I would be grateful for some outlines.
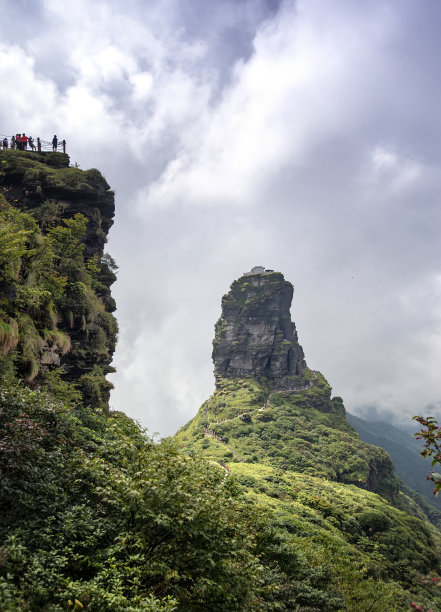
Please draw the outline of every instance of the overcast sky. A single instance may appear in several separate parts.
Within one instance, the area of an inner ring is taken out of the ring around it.
[[[49,140],[54,133],[67,140],[71,162],[100,169],[116,193],[116,216],[107,247],[120,268],[114,289],[120,332],[111,404],[162,435],[171,434],[191,418],[214,388],[210,347],[223,296],[234,279],[257,264],[281,271],[296,289],[291,311],[309,366],[322,372],[351,413],[403,420],[420,413],[440,414],[441,326],[441,156],[440,111],[441,3],[437,0],[85,0],[0,0],[0,133],[26,132]]]

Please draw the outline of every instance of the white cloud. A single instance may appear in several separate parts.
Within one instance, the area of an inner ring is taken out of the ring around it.
[[[325,11],[322,16],[326,22],[322,26],[317,18],[317,9],[322,6],[320,2],[298,3],[298,11],[288,2],[284,11],[258,31],[253,42],[254,54],[245,62],[237,62],[233,80],[215,106],[204,106],[189,125],[181,126],[179,138],[182,144],[155,183],[148,185],[141,197],[146,207],[161,208],[183,203],[183,193],[185,205],[207,206],[216,205],[250,206],[259,198],[270,197],[268,192],[282,168],[289,167],[291,172],[298,166],[307,163],[316,146],[355,127],[359,121],[359,111],[370,82],[369,69],[380,67],[379,51],[370,47],[384,32],[374,23],[364,26],[366,38],[361,38],[356,30]],[[355,87],[360,71],[368,82]]]
[[[415,405],[440,401],[436,374],[441,346],[438,285],[433,279],[439,277],[440,177],[438,119],[439,80],[436,59],[440,44],[431,11],[414,13],[414,2],[369,2],[285,1],[277,11],[269,11],[265,3],[233,3],[208,11],[202,3],[161,0],[155,3],[76,0],[69,4],[53,0],[43,0],[29,19],[27,35],[17,42],[7,17],[18,15],[12,4],[0,26],[0,76],[3,82],[0,111],[5,132],[23,131],[49,137],[55,132],[68,140],[68,151],[82,167],[99,167],[117,193],[117,215],[109,246],[121,267],[115,291],[122,333],[116,359],[114,406],[140,418],[151,429],[170,433],[192,415],[213,386],[210,358],[213,325],[220,312],[220,299],[232,280],[256,263],[281,270],[296,287],[294,318],[309,362],[324,373],[352,410],[371,402],[401,414],[413,413]]]
[[[14,133],[25,130],[28,134],[30,130],[29,126],[39,128],[41,124],[40,116],[35,117],[35,108],[38,108],[42,116],[51,112],[56,104],[58,94],[56,84],[40,75],[36,74],[34,68],[34,59],[30,57],[17,45],[0,44],[0,77],[3,84],[3,94],[0,98],[0,115],[3,119],[2,131]]]
[[[370,168],[368,167],[363,169],[363,180],[377,188],[377,192],[382,191],[382,197],[388,197],[397,195],[416,186],[418,182],[427,178],[424,167],[418,160],[413,157],[405,156],[400,156],[397,152],[382,146],[376,146],[370,155]]]
[[[130,81],[133,87],[133,97],[135,102],[139,103],[144,101],[151,97],[153,93],[153,78],[150,72],[138,72],[130,75]]]

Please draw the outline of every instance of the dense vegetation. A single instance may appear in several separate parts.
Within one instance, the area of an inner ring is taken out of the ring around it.
[[[265,384],[252,379],[218,379],[215,393],[201,408],[197,416],[174,436],[183,449],[196,450],[211,460],[227,466],[237,479],[250,503],[272,516],[272,523],[280,538],[305,557],[309,566],[328,572],[327,581],[346,602],[338,609],[359,610],[407,610],[413,598],[428,609],[438,609],[441,603],[435,586],[431,595],[420,590],[435,584],[430,580],[422,586],[421,575],[440,570],[440,533],[429,523],[422,507],[400,490],[390,460],[385,452],[361,441],[346,419],[344,406],[340,398],[331,399],[329,385],[319,373],[312,387],[296,392],[275,392]],[[316,603],[318,609],[328,609],[322,601],[322,607]]]
[[[323,376],[305,369],[301,379],[312,384],[297,392],[281,393],[252,378],[218,379],[215,393],[173,441],[155,442],[125,414],[109,411],[107,374],[118,332],[109,287],[115,278],[113,259],[103,253],[105,229],[111,226],[113,195],[99,171],[67,167],[66,155],[0,151],[0,387],[0,609],[7,611],[153,611],[258,611],[265,610],[328,611],[409,610],[416,600],[421,610],[439,609],[440,532],[427,521],[422,507],[400,491],[387,453],[362,442],[347,421],[341,398],[331,398],[330,388]]]
[[[77,213],[72,217],[46,225],[43,233],[41,220],[50,203],[30,212],[22,212],[0,193],[0,373],[16,371],[18,375],[36,388],[47,384],[56,394],[59,390],[65,395],[70,389],[72,396],[82,399],[88,405],[106,407],[110,385],[103,375],[113,369],[105,365],[110,361],[118,331],[116,320],[108,310],[106,299],[108,293],[107,278],[112,275],[113,260],[108,255],[85,257],[83,239],[85,235],[88,221],[84,215]],[[73,386],[66,384],[73,381],[78,384]],[[4,193],[8,196],[8,189],[4,187]]]
[[[92,610],[271,610],[283,609],[314,610],[369,610],[373,600],[384,610],[407,609],[414,598],[432,608],[439,606],[432,583],[420,584],[420,577],[437,565],[437,534],[426,523],[394,508],[378,496],[355,487],[347,487],[318,478],[255,464],[231,463],[232,477],[217,465],[180,453],[172,443],[155,444],[129,419],[120,413],[109,413],[55,401],[48,393],[32,391],[15,382],[2,380],[1,403],[0,504],[0,608],[7,610],[58,610],[86,608]]]
[[[424,458],[430,458],[432,466],[440,467],[441,461],[441,427],[435,418],[431,416],[427,417],[417,416],[413,418],[419,422],[422,427],[416,435],[417,438],[424,441],[424,447],[421,453]],[[434,485],[433,492],[437,497],[441,488],[441,475],[433,470],[432,469],[427,478]]]
[[[272,393],[267,386],[251,378],[235,379],[218,378],[216,391],[194,420],[178,434],[179,440],[195,442],[199,448],[209,443],[202,438],[208,414],[208,423],[225,442],[234,439],[234,450],[248,462],[263,463],[283,469],[292,469],[307,474],[349,484],[355,484],[380,492],[388,498],[396,496],[398,486],[389,457],[383,450],[361,442],[354,430],[346,420],[344,407],[341,398],[330,398],[331,390],[323,376],[318,374],[313,386],[297,393]],[[225,448],[219,445],[211,445],[210,452],[215,459],[227,459]]]
[[[236,500],[233,482],[224,482],[224,473],[199,460],[181,456],[171,444],[153,444],[130,419],[119,413],[108,415],[90,408],[70,407],[52,399],[46,392],[37,392],[3,381],[1,395],[0,520],[0,609],[5,610],[63,610],[84,607],[91,610],[173,610],[178,601],[182,610],[213,609],[245,609],[277,585],[266,586],[262,567],[256,556],[257,539],[252,536],[251,524],[261,520]]]

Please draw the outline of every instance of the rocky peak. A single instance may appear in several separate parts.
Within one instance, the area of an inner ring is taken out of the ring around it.
[[[293,294],[293,287],[280,273],[257,266],[234,282],[229,291],[222,299],[222,315],[216,324],[212,355],[215,369],[215,376],[233,378],[247,376],[267,379],[277,387],[288,387],[301,381],[303,372],[306,367],[303,350],[298,341],[295,325],[291,320],[290,310]]]

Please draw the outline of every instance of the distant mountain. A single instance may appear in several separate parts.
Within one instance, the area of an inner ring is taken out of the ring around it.
[[[351,414],[347,413],[347,419],[364,441],[384,449],[388,452],[392,460],[397,476],[409,487],[420,493],[428,504],[441,511],[441,498],[433,495],[433,484],[426,480],[426,476],[432,468],[431,463],[428,459],[424,459],[420,454],[423,447],[422,441],[417,440],[413,435],[419,428],[418,423],[414,422],[413,434],[410,425],[407,430],[387,423],[378,421],[370,422],[364,420]]]

